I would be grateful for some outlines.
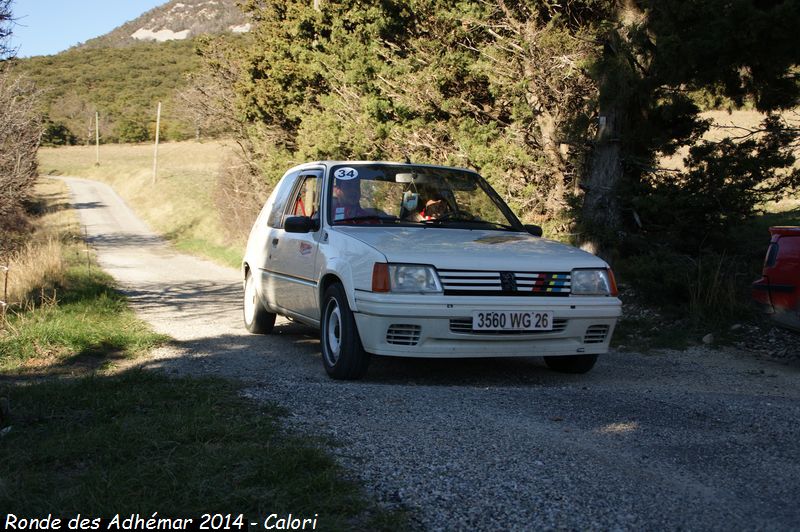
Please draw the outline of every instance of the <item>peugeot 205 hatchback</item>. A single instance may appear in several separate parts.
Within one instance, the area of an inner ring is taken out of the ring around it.
[[[502,357],[542,355],[550,369],[581,374],[593,368],[599,354],[605,353],[621,310],[613,275],[606,262],[576,248],[542,238],[539,226],[524,226],[488,183],[474,171],[447,167],[382,162],[326,161],[299,165],[285,174],[265,204],[252,229],[243,263],[245,325],[252,333],[270,333],[277,314],[320,328],[323,365],[333,379],[355,379],[365,374],[371,355],[414,357]]]

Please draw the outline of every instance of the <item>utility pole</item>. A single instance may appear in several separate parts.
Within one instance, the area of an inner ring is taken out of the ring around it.
[[[95,165],[98,166],[100,165],[99,156],[99,112],[96,111],[95,120],[95,129],[96,151],[96,161]]]
[[[161,105],[159,101],[157,109],[157,120],[155,134],[155,142],[154,157],[153,170],[152,183],[155,184],[157,177],[157,161],[158,153],[159,135],[160,127]]]

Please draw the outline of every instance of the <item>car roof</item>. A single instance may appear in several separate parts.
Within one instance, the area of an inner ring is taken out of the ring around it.
[[[774,226],[769,228],[769,230],[771,235],[788,236],[800,236],[800,226]]]
[[[409,166],[422,167],[436,169],[446,169],[459,170],[474,173],[478,173],[476,170],[467,168],[453,166],[437,165],[409,162],[403,162],[376,160],[321,160],[317,161],[307,162],[294,166],[285,172],[288,173],[296,170],[300,170],[315,166],[324,166],[328,168],[340,165],[355,164],[377,164],[395,166]]]

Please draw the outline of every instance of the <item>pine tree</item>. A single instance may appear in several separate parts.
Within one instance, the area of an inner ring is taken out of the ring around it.
[[[583,229],[607,248],[618,246],[620,237],[640,228],[662,237],[672,237],[670,244],[677,249],[693,249],[723,235],[725,226],[753,215],[759,204],[798,186],[798,171],[791,168],[794,161],[790,148],[798,133],[772,113],[797,106],[800,95],[797,72],[800,56],[792,28],[800,27],[800,5],[794,1],[716,0],[652,0],[636,2],[629,0],[619,4],[614,24],[602,35],[603,53],[593,68],[599,89],[600,125],[586,177],[582,217]],[[729,140],[714,144],[700,139],[710,125],[699,118],[700,109],[695,100],[699,90],[737,105],[750,104],[767,115],[759,134],[749,135],[745,142]],[[658,167],[658,156],[675,153],[682,146],[692,146],[684,172],[665,172]]]

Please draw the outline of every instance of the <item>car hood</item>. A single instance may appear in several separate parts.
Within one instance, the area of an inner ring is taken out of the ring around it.
[[[484,230],[450,229],[432,227],[390,228],[362,227],[337,227],[336,230],[361,241],[384,254],[389,262],[403,263],[430,264],[442,269],[561,272],[577,268],[607,267],[606,263],[597,257],[574,247],[524,233]]]

